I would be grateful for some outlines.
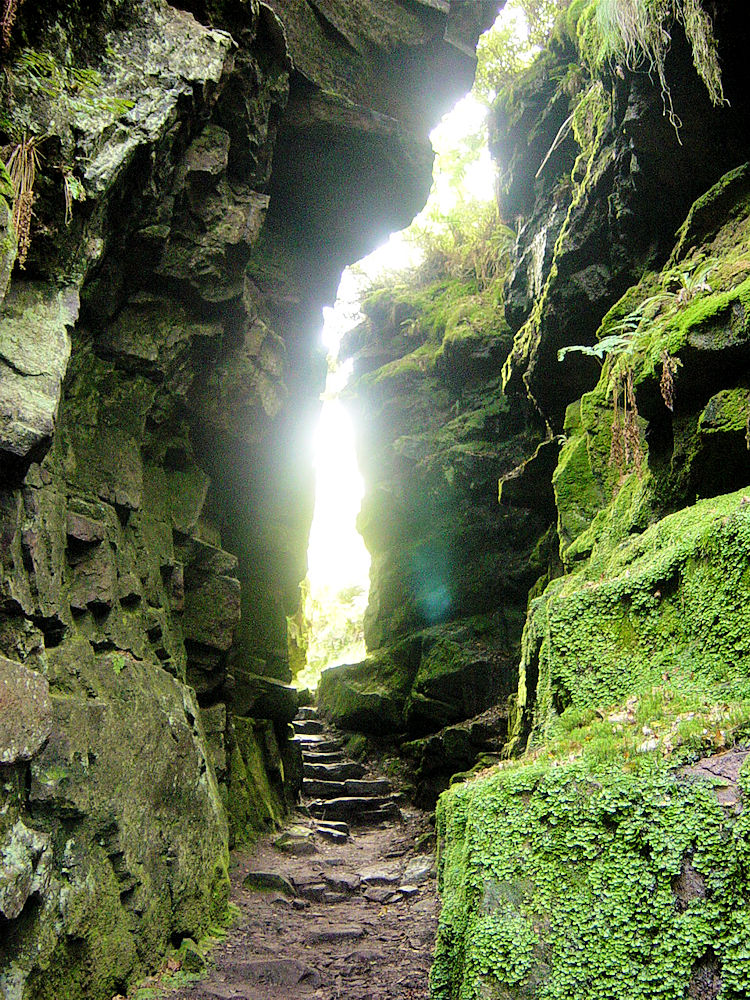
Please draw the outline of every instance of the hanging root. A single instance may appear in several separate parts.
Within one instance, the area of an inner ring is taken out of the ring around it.
[[[8,160],[7,167],[14,189],[14,202],[12,215],[17,244],[17,262],[20,268],[24,268],[31,240],[31,226],[35,196],[34,191],[36,172],[40,162],[41,155],[38,148],[39,138],[34,136],[25,136],[14,148]]]
[[[609,461],[609,465],[617,469],[621,472],[624,468],[625,462],[624,432],[620,408],[620,384],[618,379],[615,383],[613,389],[614,400],[613,407],[614,411],[612,427],[612,434]]]
[[[628,370],[624,382],[624,392],[626,409],[624,429],[626,462],[634,465],[637,474],[640,475],[642,470],[643,456],[638,419],[639,415],[636,404],[632,372]]]
[[[12,31],[16,18],[19,9],[23,3],[23,0],[3,0],[2,11],[2,16],[0,19],[0,51],[4,53],[9,49]]]
[[[617,469],[621,475],[625,475],[629,466],[633,466],[637,474],[641,475],[644,458],[638,421],[639,417],[635,396],[632,371],[628,370],[617,375],[613,384],[614,410],[609,465]]]
[[[662,372],[660,382],[660,391],[666,407],[672,412],[674,408],[675,396],[675,377],[677,370],[681,365],[681,361],[671,356],[665,349],[662,354]]]

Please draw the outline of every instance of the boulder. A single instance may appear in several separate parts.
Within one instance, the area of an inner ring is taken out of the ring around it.
[[[404,657],[385,654],[374,654],[359,663],[327,668],[322,673],[318,689],[318,701],[321,711],[341,728],[376,733],[400,731],[404,725],[403,710],[413,677],[413,671]]]
[[[291,722],[297,714],[298,706],[298,694],[297,689],[273,678],[246,672],[236,665],[234,669],[235,685],[232,695],[232,702],[235,713],[242,716],[250,716],[261,719],[267,719],[283,724]]]
[[[230,577],[220,576],[209,578],[198,587],[186,590],[183,615],[183,628],[186,639],[225,653],[230,648],[235,630],[240,618],[240,585],[238,580]]]
[[[405,708],[405,720],[410,731],[414,732],[434,730],[478,714],[497,702],[501,696],[510,694],[514,687],[515,674],[512,662],[503,644],[495,647],[480,641],[469,630],[447,626],[423,634],[421,656],[418,669]]]

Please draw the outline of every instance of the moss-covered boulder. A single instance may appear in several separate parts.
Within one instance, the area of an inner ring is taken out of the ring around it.
[[[422,634],[419,665],[404,707],[404,722],[409,732],[434,731],[454,722],[474,716],[507,697],[515,688],[515,673],[509,662],[511,650],[504,649],[503,638],[494,631],[490,623],[471,621],[465,624],[434,628]]]
[[[272,678],[254,674],[235,665],[234,669],[234,689],[232,693],[232,701],[233,709],[237,715],[273,720],[282,728],[292,721],[296,715],[299,705],[299,697],[297,689]]]
[[[399,732],[403,726],[403,708],[413,680],[415,666],[410,662],[409,649],[402,646],[397,653],[375,654],[360,663],[328,668],[322,673],[318,689],[318,702],[322,712],[343,728],[367,732]]]
[[[448,623],[421,631],[385,650],[377,651],[360,663],[331,667],[323,671],[318,690],[318,700],[323,711],[341,728],[377,732],[383,730],[416,734],[439,730],[449,724],[469,718],[506,699],[516,686],[516,649],[508,634],[520,624],[516,620],[509,624],[502,616],[478,617]]]
[[[437,827],[441,842],[439,875],[443,904],[431,984],[435,1000],[494,998],[509,1000],[579,998],[589,1000],[649,1000],[655,996],[679,1000],[686,997],[743,996],[750,987],[750,976],[745,955],[748,885],[743,863],[748,851],[748,819],[738,805],[748,788],[746,752],[709,758],[677,772],[658,760],[639,766],[621,760],[603,768],[580,760],[515,764],[488,777],[454,787],[441,798]]]
[[[612,550],[595,553],[582,571],[555,581],[532,604],[525,634],[521,690],[525,699],[533,700],[535,723],[544,729],[553,716],[571,708],[579,711],[617,703],[663,682],[707,692],[725,690],[725,698],[743,697],[750,678],[748,595],[750,591],[750,499],[744,491],[699,502],[664,519],[641,534],[621,540]]]
[[[273,725],[264,720],[235,716],[231,732],[232,747],[229,762],[231,777],[227,795],[227,808],[233,845],[251,844],[261,831],[275,828],[280,824],[287,807],[284,795],[284,768]]]

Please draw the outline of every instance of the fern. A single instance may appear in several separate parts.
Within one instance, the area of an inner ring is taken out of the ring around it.
[[[571,345],[561,348],[558,352],[558,361],[562,361],[570,352],[577,352],[586,356],[595,357],[602,363],[606,356],[619,354],[631,347],[632,337],[625,335],[608,335],[593,346],[581,345]]]

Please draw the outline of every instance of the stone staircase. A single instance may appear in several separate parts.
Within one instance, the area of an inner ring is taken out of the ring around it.
[[[365,768],[347,757],[340,740],[318,716],[317,708],[302,707],[294,721],[295,740],[300,744],[303,762],[303,777],[302,792],[303,806],[315,821],[317,832],[333,841],[346,841],[351,826],[364,826],[402,820],[399,804],[402,795],[394,793],[389,779],[367,777]]]

